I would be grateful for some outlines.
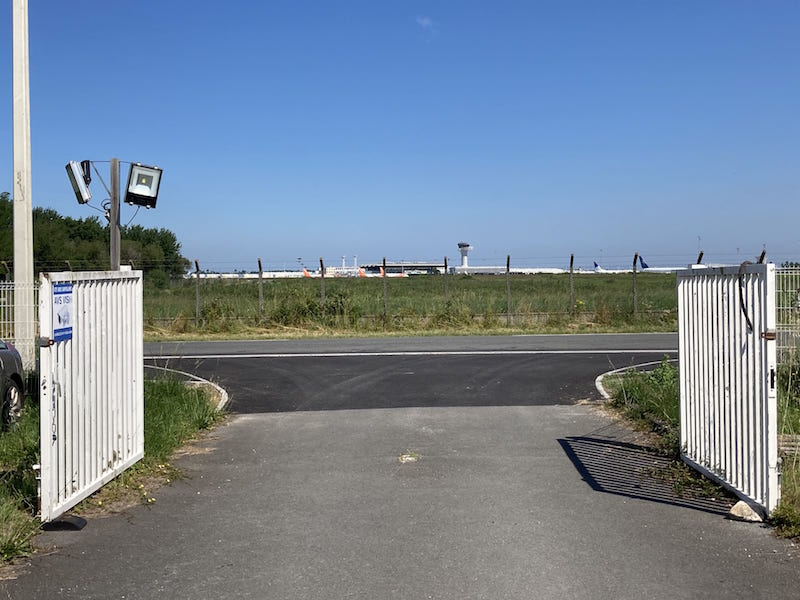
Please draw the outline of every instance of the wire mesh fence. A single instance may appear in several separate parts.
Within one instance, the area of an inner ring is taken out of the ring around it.
[[[555,325],[576,322],[612,322],[630,316],[634,309],[630,280],[614,285],[631,276],[602,276],[586,274],[576,278],[574,297],[570,292],[568,276],[513,276],[508,293],[505,280],[500,276],[454,277],[447,291],[442,277],[429,276],[424,286],[408,280],[389,281],[388,308],[384,308],[382,282],[377,280],[357,281],[329,280],[325,322],[330,324],[359,323],[370,329],[393,323],[400,329],[427,321],[444,324],[456,320],[496,325],[527,326],[549,321]],[[261,303],[256,281],[246,285],[179,282],[176,289],[145,291],[145,325],[162,329],[192,329],[198,332],[226,328],[223,322],[259,326],[271,321],[279,325],[300,325],[304,315],[312,319],[319,306],[318,280],[267,282],[261,292]],[[776,271],[776,309],[779,361],[797,354],[800,347],[800,267],[778,267]],[[35,336],[37,331],[38,283],[33,284],[33,300],[29,307],[21,307],[22,323],[15,322],[15,300],[30,295],[13,282],[0,282],[0,338],[14,343],[22,352],[35,350]],[[652,281],[662,280],[649,291],[646,278],[640,280],[638,320],[658,322],[661,329],[675,320],[674,275],[649,276]],[[20,337],[15,329],[19,325],[32,334]]]
[[[25,285],[13,282],[0,282],[0,338],[14,344],[23,356],[34,356],[35,348],[35,337],[38,330],[38,283]],[[28,302],[23,301],[27,298]]]
[[[800,267],[778,267],[776,271],[776,322],[779,360],[784,361],[797,353],[800,346]]]
[[[244,327],[266,328],[329,329],[355,331],[396,331],[438,329],[470,329],[476,326],[490,329],[547,327],[548,331],[601,328],[625,325],[644,332],[650,324],[660,332],[674,328],[677,317],[674,274],[584,274],[566,274],[458,275],[418,275],[400,278],[385,277],[349,277],[252,280],[210,280],[195,278],[161,289],[145,286],[145,326],[177,333],[234,331]]]

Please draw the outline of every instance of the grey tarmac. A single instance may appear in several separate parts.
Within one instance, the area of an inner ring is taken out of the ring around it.
[[[90,519],[81,531],[47,531],[38,542],[54,551],[39,554],[19,567],[17,579],[0,582],[0,597],[28,598],[445,598],[449,599],[548,598],[795,598],[800,584],[800,551],[793,543],[775,538],[768,528],[726,519],[730,499],[677,498],[668,486],[646,474],[664,461],[641,446],[639,436],[604,414],[589,390],[604,361],[592,354],[561,355],[563,362],[546,362],[546,370],[568,370],[579,356],[590,357],[586,370],[596,369],[586,387],[568,381],[577,398],[567,403],[558,401],[560,375],[541,383],[538,362],[555,360],[549,355],[527,354],[531,369],[513,368],[507,378],[499,364],[486,364],[486,356],[428,357],[455,394],[463,397],[469,385],[497,385],[518,400],[505,404],[488,393],[473,393],[471,403],[430,398],[393,407],[390,400],[402,386],[402,373],[383,378],[380,365],[365,375],[357,357],[337,363],[342,390],[348,381],[362,383],[355,395],[385,397],[380,408],[355,399],[326,409],[323,395],[306,394],[304,405],[296,410],[270,410],[270,394],[263,394],[264,411],[241,411],[176,461],[187,477],[156,492],[156,505],[132,507],[119,515]],[[325,385],[319,358],[297,358],[287,379],[306,374],[315,385]],[[199,372],[230,364],[225,360],[193,361]],[[269,359],[245,358],[263,370],[263,379],[270,379]],[[234,407],[248,403],[243,387],[234,393]],[[418,459],[407,463],[398,459],[404,453]],[[530,397],[517,387],[537,390]]]

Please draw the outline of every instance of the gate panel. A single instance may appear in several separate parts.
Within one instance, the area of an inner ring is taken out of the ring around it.
[[[43,343],[40,352],[41,452],[40,512],[42,523],[56,518],[143,457],[144,445],[144,413],[142,315],[142,275],[140,271],[86,273],[71,272],[42,274],[40,278],[40,334],[50,345]],[[55,298],[69,288],[55,284],[71,284],[71,311],[59,315]],[[67,324],[71,326],[71,338],[64,338]]]
[[[692,269],[678,272],[678,294],[682,457],[687,463],[728,487],[743,499],[761,506],[769,513],[777,506],[780,498],[777,434],[775,307],[775,267],[772,263],[734,267]]]

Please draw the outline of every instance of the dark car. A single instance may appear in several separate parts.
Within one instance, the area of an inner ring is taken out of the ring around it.
[[[2,401],[2,410],[0,414],[2,420],[1,427],[6,428],[16,423],[20,417],[22,411],[24,399],[23,369],[20,354],[12,344],[0,340],[0,389]]]

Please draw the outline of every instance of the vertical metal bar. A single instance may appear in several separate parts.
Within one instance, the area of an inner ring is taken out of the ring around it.
[[[768,433],[767,446],[767,464],[768,478],[766,508],[770,512],[776,508],[780,500],[781,493],[779,471],[779,459],[777,439],[778,430],[777,425],[777,340],[765,339],[766,349],[766,376],[768,384],[766,403],[767,403],[766,429]],[[768,264],[766,275],[766,311],[765,328],[767,332],[776,331],[777,324],[774,308],[776,304],[776,270],[774,264]]]
[[[53,411],[53,383],[51,373],[52,368],[51,347],[41,347],[40,352],[39,387],[40,409],[40,480],[39,487],[40,513],[42,520],[46,522],[50,520],[50,507],[53,501],[53,475],[54,467],[53,454],[52,425],[54,416]],[[40,337],[47,339],[52,339],[52,285],[45,275],[41,275],[39,296],[40,300],[39,311]]]
[[[198,329],[199,327],[200,303],[200,274],[199,263],[197,259],[194,260],[196,271],[196,292],[195,315],[195,328]]]
[[[387,291],[386,262],[386,258],[383,256],[382,265],[383,294],[383,319],[385,325],[387,318]]]
[[[570,256],[569,278],[570,298],[570,302],[569,313],[573,314],[575,310],[574,283],[574,252]]]
[[[450,300],[449,299],[449,284],[448,279],[449,275],[448,270],[448,261],[446,255],[444,258],[444,280],[445,302],[445,309],[449,304]]]
[[[120,267],[120,166],[118,158],[110,158],[110,222],[109,226],[110,234],[110,271],[118,271]]]
[[[507,320],[507,327],[511,327],[511,297],[510,274],[510,255],[507,255],[506,274],[507,310],[506,308]]]
[[[636,316],[638,311],[638,305],[637,282],[637,266],[638,252],[636,252],[633,259],[632,273],[633,281],[633,315]]]
[[[733,351],[732,337],[730,331],[731,324],[730,317],[731,285],[729,278],[721,280],[722,294],[720,299],[721,305],[721,327],[724,333],[721,348],[721,359],[722,363],[721,376],[721,406],[720,410],[721,416],[721,458],[720,473],[724,478],[729,479],[731,452],[732,448],[730,435],[731,425],[731,367]]]
[[[325,270],[322,256],[319,260],[320,266],[320,305],[323,318],[325,315]]]
[[[136,371],[138,378],[138,384],[136,388],[136,399],[137,439],[136,456],[141,457],[144,453],[144,385],[143,346],[143,279],[140,273],[136,282],[136,299],[137,307],[135,312],[136,318]]]
[[[263,291],[263,272],[261,259],[259,256],[258,261],[259,276],[258,279],[258,288],[259,296],[258,294],[259,308],[259,326],[263,321],[264,306]]]
[[[676,277],[678,325],[678,343],[679,357],[687,357],[687,346],[685,322],[687,317],[686,313],[685,298],[686,279],[679,272]],[[679,360],[678,368],[679,372],[679,421],[680,433],[679,442],[682,450],[686,441],[688,428],[686,411],[687,391],[687,382],[685,360]],[[572,268],[570,271],[570,283],[572,287]]]

